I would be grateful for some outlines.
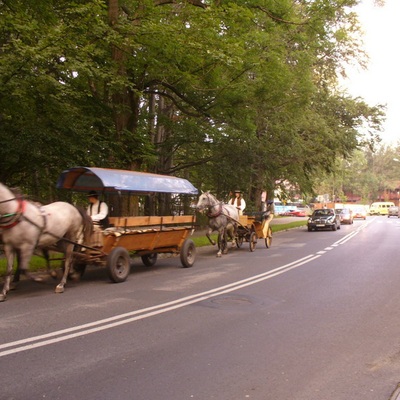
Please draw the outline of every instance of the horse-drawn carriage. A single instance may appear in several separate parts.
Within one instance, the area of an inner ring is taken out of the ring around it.
[[[239,215],[239,221],[237,231],[236,243],[237,247],[241,247],[244,241],[249,242],[249,250],[253,252],[254,251],[259,238],[263,238],[265,242],[266,247],[269,248],[272,242],[272,230],[270,226],[268,228],[266,237],[264,238],[264,225],[266,220],[264,213],[260,212],[258,213],[254,213],[251,215]]]
[[[139,256],[145,265],[150,266],[155,264],[159,253],[179,254],[183,267],[190,267],[195,263],[196,249],[192,240],[188,238],[194,230],[195,215],[141,216],[123,215],[109,216],[111,226],[102,232],[102,247],[93,247],[90,237],[92,233],[90,219],[85,210],[65,202],[57,202],[42,206],[24,199],[23,196],[12,191],[4,185],[0,184],[0,226],[7,262],[7,271],[3,288],[0,294],[0,301],[4,301],[10,287],[14,256],[17,256],[18,265],[14,280],[18,280],[20,271],[33,278],[28,269],[30,258],[35,250],[42,250],[47,259],[49,250],[58,250],[64,254],[64,271],[62,279],[56,288],[56,293],[62,293],[72,264],[78,273],[82,275],[87,265],[105,266],[112,281],[119,282],[125,281],[130,273],[131,256]],[[134,196],[166,193],[172,196],[181,194],[196,195],[198,190],[187,180],[176,177],[132,171],[99,168],[75,167],[62,172],[57,183],[57,188],[81,192],[95,191],[119,198],[124,205],[130,201],[121,200],[123,196]]]
[[[128,277],[130,269],[130,256],[139,256],[146,266],[151,266],[155,264],[159,253],[180,254],[180,260],[183,267],[190,267],[194,264],[196,252],[195,246],[192,240],[188,238],[194,230],[195,215],[151,216],[139,216],[125,215],[125,216],[109,216],[110,226],[102,232],[103,244],[101,248],[82,247],[85,251],[73,252],[75,269],[82,273],[88,264],[106,266],[110,279],[115,282],[122,282]],[[188,180],[175,177],[141,172],[100,168],[76,167],[64,171],[59,178],[56,188],[60,188],[83,192],[94,191],[110,195],[119,196],[119,201],[123,195],[148,195],[152,193],[162,193],[196,195],[197,190]]]
[[[239,215],[237,209],[232,205],[226,204],[217,200],[210,192],[206,192],[200,195],[196,208],[201,212],[203,212],[209,217],[209,229],[206,235],[212,244],[216,244],[210,236],[213,231],[218,231],[218,239],[217,237],[218,249],[217,256],[219,257],[227,252],[229,238],[238,248],[241,247],[244,241],[248,242],[250,251],[254,251],[259,238],[264,238],[266,247],[270,248],[272,240],[272,231],[269,225],[265,235],[265,226],[267,213],[263,212],[255,213],[252,215]]]

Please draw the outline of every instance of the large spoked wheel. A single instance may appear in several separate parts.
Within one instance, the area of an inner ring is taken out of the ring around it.
[[[130,259],[128,251],[122,247],[115,247],[110,253],[107,257],[106,266],[109,278],[114,282],[118,283],[122,282],[126,280],[130,272]]]
[[[272,230],[270,227],[268,228],[267,237],[265,239],[265,244],[267,248],[270,248],[272,243]]]
[[[180,252],[180,256],[181,262],[183,267],[186,268],[192,267],[195,261],[196,253],[196,248],[194,242],[190,239],[186,239],[184,242]]]
[[[251,232],[249,242],[249,248],[252,253],[255,249],[257,242],[257,236],[255,232]]]
[[[236,244],[237,248],[240,248],[242,246],[243,242],[243,237],[244,236],[240,235],[236,237]]]
[[[158,256],[158,254],[156,253],[150,253],[152,254],[148,254],[141,256],[141,259],[144,265],[149,267],[154,266],[157,260]]]

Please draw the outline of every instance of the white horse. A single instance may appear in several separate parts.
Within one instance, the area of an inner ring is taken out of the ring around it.
[[[74,247],[83,236],[83,244],[89,244],[93,227],[91,219],[84,210],[65,202],[57,202],[42,206],[26,200],[22,196],[14,194],[10,189],[0,183],[0,227],[1,237],[7,262],[7,270],[4,284],[0,297],[0,301],[4,301],[10,288],[14,257],[17,257],[17,271],[23,273],[33,279],[28,270],[29,262],[35,250],[41,250],[46,254],[49,249],[55,249],[65,254],[64,271],[62,279],[55,289],[55,293],[63,293],[71,267]]]
[[[236,236],[237,228],[239,217],[238,210],[234,206],[225,204],[219,201],[208,191],[200,195],[196,208],[196,209],[202,212],[205,212],[209,219],[209,228],[206,236],[213,245],[217,244],[211,239],[211,233],[214,231],[218,231],[218,248],[217,257],[221,257],[222,253],[227,254],[227,244],[228,236],[231,240],[235,240]]]

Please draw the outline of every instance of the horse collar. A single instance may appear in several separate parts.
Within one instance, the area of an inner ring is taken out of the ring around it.
[[[209,218],[213,218],[217,217],[222,214],[222,203],[218,203],[219,207],[217,211],[215,213],[211,212],[211,208],[212,208],[216,206],[211,207],[209,213],[208,211],[207,215]]]
[[[16,199],[18,203],[18,208],[16,212],[7,214],[0,215],[0,221],[6,218],[10,218],[4,223],[0,223],[0,228],[4,230],[5,229],[9,229],[15,226],[19,223],[24,212],[26,208],[26,202],[23,198],[20,198]]]

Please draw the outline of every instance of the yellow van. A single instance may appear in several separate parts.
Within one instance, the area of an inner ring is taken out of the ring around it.
[[[370,209],[369,211],[370,215],[388,215],[388,211],[389,207],[394,206],[396,205],[392,202],[375,202],[371,204]]]

